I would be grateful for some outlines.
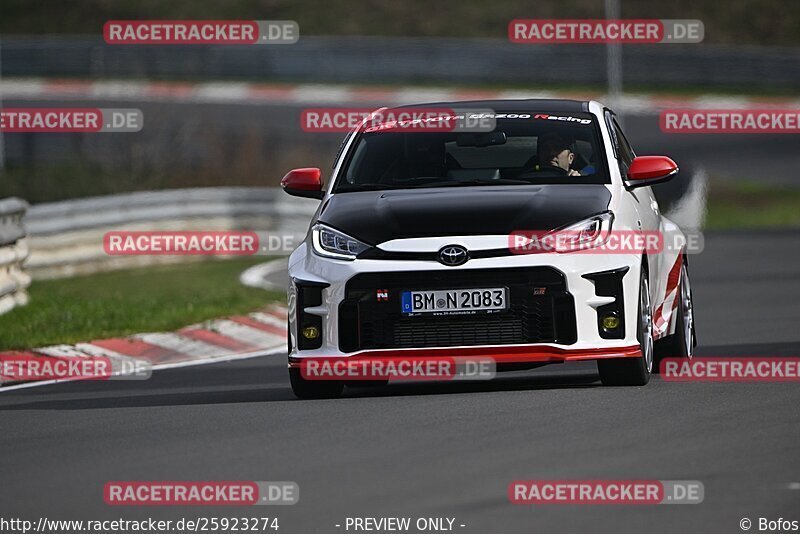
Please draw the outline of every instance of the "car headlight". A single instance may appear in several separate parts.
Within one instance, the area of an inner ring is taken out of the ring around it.
[[[554,231],[545,236],[545,240],[555,252],[569,252],[594,248],[604,245],[611,234],[611,229],[614,218],[613,212],[608,211]]]
[[[320,224],[316,224],[312,229],[312,244],[314,252],[321,256],[331,258],[346,260],[354,260],[358,254],[369,248],[369,246],[341,232]]]

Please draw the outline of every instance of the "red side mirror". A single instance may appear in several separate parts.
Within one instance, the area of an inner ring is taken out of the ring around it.
[[[628,170],[626,182],[629,188],[639,187],[664,182],[672,178],[679,170],[678,166],[671,158],[664,156],[637,156],[632,162]]]
[[[319,168],[301,168],[291,170],[285,175],[281,181],[281,186],[285,192],[291,195],[310,198],[322,199],[324,195],[321,179],[321,172]]]

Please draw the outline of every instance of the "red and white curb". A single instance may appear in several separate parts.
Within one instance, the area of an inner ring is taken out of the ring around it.
[[[176,332],[143,333],[125,338],[115,338],[68,345],[56,345],[29,350],[0,352],[0,360],[20,358],[35,358],[45,360],[59,360],[103,358],[109,360],[114,368],[125,368],[124,364],[144,362],[154,370],[199,365],[251,358],[268,355],[285,354],[287,341],[286,324],[288,310],[282,306],[272,306],[262,311],[220,319],[186,327]],[[2,385],[4,379],[0,376],[0,392],[70,381],[75,379],[44,380]]]
[[[335,105],[371,104],[389,106],[424,102],[539,98],[560,98],[608,100],[605,94],[597,92],[517,90],[496,90],[408,87],[371,87],[323,84],[281,84],[226,82],[194,83],[183,82],[91,80],[69,80],[38,78],[7,78],[0,81],[0,95],[5,100],[47,100],[130,101],[257,105],[262,104]],[[665,109],[697,109],[800,108],[800,99],[783,97],[754,97],[707,94],[698,96],[636,94],[628,93],[615,100],[615,107],[630,113],[652,114]]]

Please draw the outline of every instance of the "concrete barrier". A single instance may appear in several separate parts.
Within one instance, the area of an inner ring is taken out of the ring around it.
[[[28,248],[25,229],[22,223],[22,219],[29,206],[26,201],[16,198],[0,199],[0,314],[10,311],[14,307],[27,304],[28,296],[26,291],[30,284],[31,278],[23,269],[23,265],[28,255]]]

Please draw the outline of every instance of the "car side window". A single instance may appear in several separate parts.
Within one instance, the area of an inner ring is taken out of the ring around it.
[[[621,175],[625,178],[629,167],[635,157],[635,153],[626,138],[620,126],[612,113],[606,111],[605,118],[612,141],[615,156],[617,157]]]
[[[352,131],[346,135],[339,148],[337,152],[332,165],[332,169],[335,169],[339,161],[343,154],[344,149],[350,139],[354,134]]]
[[[619,145],[619,155],[620,163],[625,165],[625,171],[622,176],[627,175],[627,170],[635,157],[635,153],[629,143],[616,119],[614,117],[613,123]]]

